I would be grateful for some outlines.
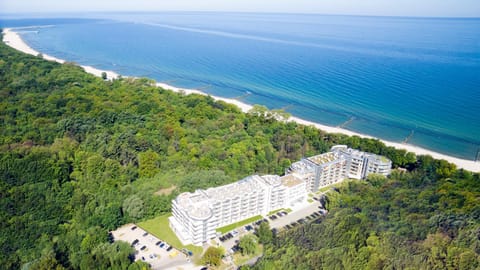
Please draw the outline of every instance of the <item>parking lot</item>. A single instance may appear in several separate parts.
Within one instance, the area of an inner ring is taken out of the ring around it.
[[[274,214],[268,216],[261,220],[235,229],[217,238],[224,248],[225,248],[226,252],[232,254],[238,249],[237,245],[240,237],[246,234],[254,232],[256,227],[262,222],[268,222],[271,228],[279,231],[282,230],[287,230],[299,225],[299,223],[306,223],[318,219],[327,212],[321,208],[321,204],[315,199],[314,202],[301,205],[288,214],[286,211],[280,211]]]
[[[284,216],[278,217],[273,220],[269,220],[270,222],[270,227],[278,230],[283,229],[289,229],[287,225],[291,227],[297,226],[299,222],[304,223],[316,219],[320,218],[321,215],[324,214],[324,210],[320,208],[320,203],[316,200],[312,203],[310,203]]]
[[[135,260],[142,260],[150,264],[153,269],[181,269],[186,270],[190,269],[192,270],[201,269],[203,266],[196,266],[191,262],[189,257],[166,243],[133,224],[128,224],[112,232],[115,241],[125,241],[134,247],[136,251]]]

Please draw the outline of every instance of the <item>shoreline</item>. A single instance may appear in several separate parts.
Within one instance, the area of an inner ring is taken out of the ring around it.
[[[462,168],[474,172],[480,172],[480,162],[458,158],[423,148],[418,146],[384,140],[375,137],[336,127],[333,127],[305,120],[294,116],[292,116],[286,121],[314,127],[329,133],[338,133],[350,136],[358,136],[364,138],[370,138],[377,139],[384,143],[385,145],[415,153],[417,155],[429,155],[436,159],[444,159],[451,163],[455,164],[458,168]],[[9,46],[19,51],[36,56],[41,53],[35,50],[25,43],[18,33],[17,34],[13,28],[5,28],[3,31],[3,42]],[[179,93],[192,94],[197,94],[209,96],[209,94],[203,92],[195,89],[186,89],[159,82],[156,82],[156,86]],[[102,70],[89,66],[80,66],[88,73],[89,73],[101,78],[103,72],[107,73],[107,78],[111,80],[120,76],[120,74],[112,71]],[[215,96],[210,96],[215,100],[220,100],[237,106],[244,112],[248,112],[253,106],[234,99]],[[61,59],[42,53],[43,59],[57,62],[62,64],[66,62],[65,60]]]

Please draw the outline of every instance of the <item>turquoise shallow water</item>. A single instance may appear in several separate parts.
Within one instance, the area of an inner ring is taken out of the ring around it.
[[[115,71],[125,75],[144,76],[182,87],[199,88],[214,95],[239,98],[246,103],[266,105],[270,108],[284,108],[295,116],[336,127],[348,121],[344,128],[384,139],[401,142],[413,132],[409,143],[461,158],[474,159],[480,144],[480,19],[404,18],[272,14],[218,13],[148,13],[124,14],[96,14],[101,20],[2,20],[2,24],[8,26],[50,24],[54,27],[29,29],[21,34],[27,43],[37,50],[67,60]]]

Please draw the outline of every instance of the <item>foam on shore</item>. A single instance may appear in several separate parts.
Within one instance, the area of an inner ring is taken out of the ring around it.
[[[404,149],[419,155],[429,155],[436,159],[444,159],[460,168],[475,172],[480,172],[480,162],[453,157],[416,146],[408,144],[388,141],[384,140],[380,140],[388,146],[394,147],[398,149]],[[20,35],[10,28],[3,29],[3,42],[15,49],[25,53],[37,56],[40,53],[29,46],[21,39]],[[329,133],[339,133],[351,136],[355,135],[364,138],[377,138],[367,135],[340,128],[323,125],[295,117],[290,117],[287,121],[292,121],[304,125],[313,126]],[[185,89],[176,87],[163,83],[155,83],[159,87],[176,92],[179,92],[187,94],[193,94],[208,95],[207,93],[194,89]],[[81,66],[85,71],[96,76],[100,77],[104,71],[109,79],[117,78],[120,75],[112,71],[101,70],[90,66]],[[243,112],[247,112],[254,107],[234,99],[211,96],[216,100],[220,100],[238,106]],[[50,55],[42,54],[44,59],[61,63],[65,63],[65,60],[59,59]]]

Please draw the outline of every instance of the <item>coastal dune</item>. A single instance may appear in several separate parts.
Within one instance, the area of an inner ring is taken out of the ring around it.
[[[461,168],[475,172],[480,172],[480,162],[476,161],[462,159],[450,156],[405,143],[391,142],[392,141],[381,140],[384,144],[400,149],[404,149],[419,155],[429,155],[437,159],[443,159],[454,164],[459,168]],[[18,33],[16,33],[14,29],[8,28],[3,30],[3,42],[15,49],[22,52],[36,56],[41,53],[33,49],[24,42]],[[340,128],[323,125],[295,117],[291,117],[286,121],[293,121],[300,124],[312,126],[330,133],[338,133],[353,136],[355,135],[364,138],[378,138]],[[156,83],[157,86],[168,90],[188,94],[192,94],[209,95],[196,89],[185,89],[176,87],[163,83]],[[90,66],[81,66],[85,71],[96,76],[101,77],[103,72],[107,73],[107,78],[111,80],[118,77],[120,75],[112,71],[101,70]],[[220,100],[237,106],[244,112],[248,112],[253,106],[244,103],[234,99],[211,96],[216,100]],[[60,63],[65,63],[66,61],[46,54],[42,54],[43,58],[50,61],[54,61]]]

